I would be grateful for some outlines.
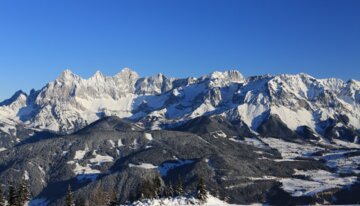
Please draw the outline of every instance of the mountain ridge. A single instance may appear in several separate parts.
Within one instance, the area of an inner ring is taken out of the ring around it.
[[[1,102],[0,107],[0,123],[6,124],[6,127],[0,127],[0,131],[7,133],[9,128],[16,129],[16,124],[23,124],[27,128],[37,130],[47,130],[63,134],[68,134],[79,130],[91,123],[106,116],[116,116],[140,123],[147,129],[159,129],[190,120],[204,115],[209,116],[216,115],[225,116],[228,120],[235,121],[240,120],[256,133],[258,127],[270,116],[277,116],[290,130],[294,131],[303,126],[310,128],[315,134],[323,136],[327,127],[322,127],[330,118],[337,122],[341,115],[347,120],[343,126],[357,133],[360,128],[360,82],[356,80],[350,80],[346,82],[340,79],[331,78],[327,79],[317,79],[307,74],[302,73],[294,75],[290,74],[253,76],[246,78],[237,70],[232,70],[221,72],[216,71],[198,78],[191,77],[185,78],[168,78],[162,74],[158,74],[151,77],[141,77],[129,68],[125,68],[113,76],[105,76],[99,70],[91,77],[87,79],[82,78],[69,70],[63,71],[55,80],[50,82],[39,91],[32,90],[29,95],[19,90],[12,98]],[[356,136],[352,135],[348,140],[354,140]]]

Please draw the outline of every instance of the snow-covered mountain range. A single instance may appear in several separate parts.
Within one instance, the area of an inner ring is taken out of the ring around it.
[[[194,201],[192,196],[198,180],[203,177],[210,196],[208,203],[225,204],[238,204],[267,203],[271,205],[355,204],[360,201],[358,194],[360,190],[360,82],[355,80],[345,82],[339,79],[317,79],[306,74],[244,77],[239,71],[216,72],[197,78],[168,78],[161,74],[144,78],[129,69],[125,69],[113,77],[107,77],[98,72],[92,78],[84,79],[67,70],[40,90],[32,90],[29,95],[19,90],[11,98],[0,103],[0,184],[8,194],[6,186],[10,180],[17,184],[24,178],[28,179],[32,197],[30,205],[64,205],[67,188],[70,184],[77,199],[88,201],[88,205],[98,205],[92,197],[96,191],[115,192],[119,204],[127,204],[129,200],[136,200],[133,205],[156,205],[161,202],[165,204],[182,204],[187,201]],[[153,181],[156,176],[160,178],[162,191],[176,182],[184,182],[185,197],[165,197],[153,200],[142,199],[140,189],[146,181]]]
[[[318,79],[306,74],[253,76],[246,78],[238,71],[215,72],[198,78],[169,78],[161,74],[150,77],[141,78],[136,72],[126,68],[113,77],[109,77],[97,72],[90,79],[84,79],[68,70],[64,71],[59,77],[38,91],[32,90],[29,95],[21,91],[16,92],[11,98],[0,103],[0,130],[9,135],[16,135],[18,124],[33,130],[47,130],[60,133],[72,133],[105,116],[117,116],[121,118],[126,118],[148,129],[158,129],[176,126],[180,124],[201,116],[221,116],[231,121],[248,127],[254,133],[263,131],[265,122],[270,119],[282,123],[290,130],[298,134],[311,133],[311,137],[316,138],[327,136],[333,138],[340,137],[349,141],[357,141],[356,137],[360,127],[360,82],[356,80],[343,81],[339,79]]]

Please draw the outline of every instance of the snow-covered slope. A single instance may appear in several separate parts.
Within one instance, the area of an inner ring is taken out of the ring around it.
[[[208,195],[208,199],[204,202],[202,202],[193,197],[183,197],[183,196],[171,198],[146,199],[141,201],[137,201],[128,205],[123,205],[126,206],[159,206],[163,205],[172,206],[237,206],[234,204],[230,204],[215,197],[209,194]],[[251,204],[254,205],[262,205],[260,204]]]
[[[352,80],[347,82],[337,79],[317,79],[306,74],[271,76],[267,75],[250,77],[246,79],[237,71],[214,72],[199,78],[168,78],[161,74],[150,77],[142,78],[136,73],[127,68],[112,77],[105,76],[99,72],[89,79],[84,79],[74,74],[70,70],[66,70],[55,80],[51,82],[39,91],[33,91],[28,95],[22,92],[18,92],[10,99],[0,103],[0,130],[6,133],[14,132],[15,126],[20,123],[29,128],[40,130],[48,130],[63,133],[71,133],[105,116],[116,116],[138,122],[151,129],[158,129],[178,124],[205,115],[220,115],[231,121],[244,123],[255,132],[271,116],[275,116],[292,131],[297,131],[304,126],[317,135],[331,135],[335,137],[343,136],[349,130],[357,132],[360,128],[360,81]],[[351,141],[356,137],[346,138]]]

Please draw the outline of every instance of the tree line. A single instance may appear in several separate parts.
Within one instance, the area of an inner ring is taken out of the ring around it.
[[[181,196],[185,196],[186,194],[183,186],[183,182],[179,177],[174,185],[171,181],[167,184],[163,184],[163,179],[159,176],[158,176],[151,180],[146,180],[141,184],[138,187],[135,193],[131,193],[129,197],[129,201],[130,203],[138,200],[160,198],[167,198]],[[95,205],[102,206],[114,206],[120,204],[115,191],[104,191],[97,187],[90,196],[89,202]],[[199,176],[199,180],[195,191],[190,194],[202,202],[206,202],[207,198],[207,192],[205,182],[203,178]],[[86,206],[86,201],[82,198],[75,198],[72,190],[69,184],[67,191],[65,202],[66,202],[66,206]]]
[[[184,187],[182,179],[180,177],[174,184],[171,182],[167,183],[169,184],[162,185],[162,180],[160,176],[156,176],[152,181],[146,180],[139,186],[137,192],[135,196],[133,195],[130,196],[130,201],[134,201],[143,199],[166,198],[172,197],[183,196],[187,195],[184,189]],[[207,198],[207,193],[205,183],[203,177],[199,177],[198,183],[195,191],[189,194],[192,195],[198,199],[203,202],[205,202]]]
[[[2,186],[1,188],[0,186],[0,206],[24,206],[27,202],[31,200],[31,194],[30,192],[28,180],[24,178],[23,178],[20,183],[16,188],[12,182],[8,182],[8,192],[7,196],[4,195]]]

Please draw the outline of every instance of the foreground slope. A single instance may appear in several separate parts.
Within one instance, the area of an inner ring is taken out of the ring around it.
[[[204,177],[210,194],[228,202],[238,204],[287,202],[291,204],[309,204],[330,202],[335,203],[347,203],[343,200],[349,200],[348,195],[355,199],[358,186],[360,151],[358,145],[339,141],[335,144],[317,144],[306,141],[291,142],[276,138],[246,137],[232,134],[236,129],[226,131],[220,130],[228,126],[226,119],[210,119],[203,124],[195,121],[197,126],[207,129],[195,134],[183,127],[181,131],[167,130],[151,131],[145,130],[133,123],[114,117],[108,117],[96,122],[74,134],[66,136],[55,136],[45,139],[21,143],[14,147],[0,153],[0,182],[5,185],[10,181],[18,182],[24,176],[28,177],[33,197],[33,205],[63,205],[67,187],[71,185],[77,198],[92,201],[91,197],[98,188],[104,191],[115,191],[121,204],[134,197],[145,180],[151,180],[155,177],[161,177],[163,187],[167,184],[174,183],[181,177],[186,191],[190,193],[194,191],[199,177]],[[211,121],[217,121],[217,127],[212,126]],[[189,129],[196,125],[188,125]],[[337,197],[331,200],[331,196]]]

